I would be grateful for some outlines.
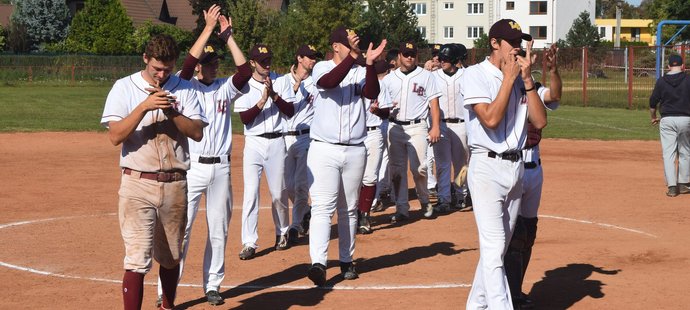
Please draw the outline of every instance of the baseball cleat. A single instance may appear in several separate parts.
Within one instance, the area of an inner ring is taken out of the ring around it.
[[[394,223],[406,221],[408,218],[408,216],[398,213],[397,213],[392,216],[391,217],[391,223]]]
[[[433,207],[433,210],[436,212],[441,213],[445,213],[450,211],[450,204],[446,203],[438,203],[437,205]]]
[[[280,235],[276,236],[276,240],[275,249],[279,251],[285,250],[289,248],[288,238],[287,234],[283,235]]]
[[[434,210],[433,206],[429,203],[423,203],[422,206],[422,210],[426,212],[423,214],[425,218],[429,218],[433,216],[434,212]]]
[[[358,278],[358,275],[355,269],[355,265],[351,262],[347,263],[341,262],[340,263],[341,274],[345,280],[353,280]]]
[[[301,223],[301,230],[303,231],[299,232],[303,235],[307,235],[308,234],[311,216],[311,211],[305,214]],[[309,206],[309,209],[311,210],[311,206]]]
[[[219,292],[215,290],[210,291],[206,293],[207,302],[211,305],[215,306],[218,305],[222,305],[224,302],[223,298],[220,296]]]
[[[308,273],[308,277],[315,285],[320,286],[324,286],[326,283],[326,270],[325,266],[319,263],[315,263],[309,268]]]
[[[371,224],[368,211],[364,213],[359,213],[358,222],[358,232],[361,234],[369,234],[373,232],[372,227],[371,229]]]
[[[157,309],[161,307],[162,305],[162,296],[158,296],[156,301],[155,306]]]
[[[299,233],[298,229],[293,227],[288,230],[288,243],[292,245],[294,245],[298,244],[299,240]]]
[[[239,254],[239,258],[242,260],[247,260],[251,259],[255,257],[255,248],[251,247],[252,246],[245,245]]]
[[[678,187],[676,186],[669,186],[666,195],[670,197],[675,197],[679,195]]]
[[[690,192],[690,184],[686,183],[678,183],[678,188],[679,194],[689,194]]]

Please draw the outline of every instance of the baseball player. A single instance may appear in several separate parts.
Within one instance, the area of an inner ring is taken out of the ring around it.
[[[364,103],[360,98],[376,99],[379,93],[379,85],[373,65],[374,61],[384,50],[386,43],[385,39],[375,50],[370,43],[366,55],[366,69],[355,65],[355,59],[360,53],[358,46],[359,38],[353,30],[340,26],[331,33],[329,40],[334,55],[332,60],[318,62],[313,69],[313,78],[316,82],[318,92],[314,102],[315,110],[310,135],[312,141],[307,159],[312,206],[309,239],[310,256],[312,264],[308,271],[308,278],[320,287],[326,283],[326,268],[332,216],[337,209],[338,217],[338,230],[339,256],[341,275],[347,280],[357,279],[358,275],[352,263],[354,253],[357,218],[357,202],[364,171],[366,158],[366,150],[363,142],[366,137],[366,119]]]
[[[289,118],[283,115],[285,125],[284,136],[287,152],[284,175],[288,196],[293,203],[292,216],[292,222],[288,231],[288,242],[296,245],[300,233],[305,234],[309,225],[303,225],[303,220],[309,212],[308,197],[309,186],[307,182],[307,155],[310,143],[309,134],[314,112],[313,101],[316,94],[316,89],[311,74],[317,58],[321,58],[324,56],[311,45],[303,45],[298,48],[295,57],[294,70],[276,80],[275,88],[284,91],[278,94],[294,105],[295,114]]]
[[[690,93],[690,80],[685,72],[685,66],[682,58],[678,55],[671,55],[669,58],[668,73],[656,81],[649,103],[652,125],[659,125],[663,157],[665,179],[668,187],[667,196],[671,197],[690,193],[690,105],[687,98]],[[660,109],[661,120],[657,119],[657,105]],[[678,162],[676,171],[676,159]]]
[[[462,167],[468,162],[468,151],[464,115],[463,97],[460,92],[460,79],[464,70],[455,66],[465,56],[467,51],[463,44],[444,44],[437,55],[442,68],[433,72],[434,79],[437,84],[437,89],[443,94],[438,98],[441,112],[441,138],[438,143],[433,145],[438,183],[438,201],[435,211],[440,212],[447,212],[454,203],[461,205],[464,198],[462,189],[451,182],[456,179]],[[453,169],[453,173],[451,177],[451,164]],[[452,197],[453,193],[457,197]]]
[[[207,121],[199,104],[194,90],[189,82],[172,75],[179,52],[177,45],[172,37],[163,34],[154,36],[147,44],[142,58],[146,66],[143,70],[116,81],[107,98],[100,123],[107,128],[110,141],[115,145],[123,144],[119,163],[122,170],[121,185],[119,191],[119,223],[125,247],[124,272],[122,284],[124,309],[141,309],[143,296],[144,276],[151,270],[152,257],[159,262],[163,296],[162,309],[173,309],[179,273],[179,263],[182,256],[183,236],[186,223],[187,197],[186,173],[190,166],[188,138],[200,142]]]
[[[537,213],[540,203],[543,180],[543,174],[539,152],[539,143],[541,139],[541,129],[536,129],[532,124],[528,122],[527,135],[527,141],[522,153],[524,164],[523,191],[520,207],[514,232],[504,259],[504,264],[514,307],[519,310],[533,307],[532,301],[521,290],[526,270],[529,263],[537,231]],[[547,69],[549,73],[549,88],[541,87],[540,83],[536,82],[537,92],[548,110],[554,110],[558,108],[562,89],[562,82],[557,67],[557,47],[554,43],[545,53]]]
[[[239,112],[241,120],[244,125],[245,145],[243,157],[244,193],[242,219],[242,232],[241,236],[243,247],[239,255],[241,260],[247,260],[253,258],[257,247],[258,233],[258,217],[260,180],[262,172],[266,171],[266,177],[272,200],[273,217],[276,231],[275,250],[284,250],[288,248],[287,234],[289,226],[288,198],[283,175],[286,155],[285,140],[282,133],[284,116],[291,117],[294,113],[294,105],[284,100],[280,95],[284,90],[274,90],[273,83],[278,76],[270,70],[272,59],[272,52],[267,45],[257,44],[250,50],[250,63],[254,71],[248,84],[249,90],[236,100],[234,111]]]
[[[439,69],[441,69],[441,63],[440,63],[438,55],[441,49],[441,44],[433,44],[431,48],[431,50],[432,58],[426,61],[423,68],[429,71],[435,71]]]
[[[414,179],[418,197],[425,217],[432,217],[434,208],[429,204],[429,192],[427,186],[427,171],[426,156],[429,143],[436,143],[440,138],[440,114],[438,98],[441,94],[437,90],[432,73],[417,66],[417,50],[416,43],[410,42],[403,42],[400,46],[399,61],[400,67],[384,78],[387,88],[389,97],[395,107],[391,114],[391,122],[389,130],[389,153],[391,169],[391,177],[396,200],[396,214],[391,217],[392,222],[404,221],[409,218],[409,207],[407,184],[407,163],[409,157],[410,167]],[[427,120],[429,113],[431,117],[431,125],[427,126]]]
[[[185,244],[180,265],[180,279],[183,273],[184,263],[187,256],[192,229],[199,208],[201,196],[205,195],[206,218],[208,231],[204,255],[202,287],[208,302],[212,305],[219,305],[224,302],[218,291],[224,276],[225,251],[228,229],[232,208],[232,190],[230,164],[232,141],[230,104],[252,76],[251,68],[232,36],[231,22],[224,16],[220,15],[220,6],[214,5],[204,12],[206,25],[186,57],[180,77],[191,82],[201,103],[201,107],[210,124],[204,128],[204,137],[199,143],[190,139],[189,143],[190,147],[191,167],[187,175],[188,183],[188,199],[187,222],[184,237]],[[205,45],[220,20],[220,39],[226,42],[239,72],[232,77],[216,78],[220,61],[220,57],[213,47]],[[162,288],[159,277],[158,294],[158,302],[162,302]],[[195,70],[197,75],[193,77]]]
[[[513,306],[504,268],[503,258],[512,234],[522,195],[524,166],[521,153],[527,138],[526,130],[528,118],[537,130],[546,126],[545,108],[536,90],[536,86],[531,76],[532,57],[532,37],[522,32],[518,23],[509,19],[501,19],[491,26],[489,33],[491,53],[486,60],[465,70],[460,83],[465,106],[469,109],[469,120],[467,124],[468,142],[472,154],[468,169],[467,182],[473,199],[475,220],[478,227],[480,256],[471,290],[467,302],[467,309],[512,309]],[[519,56],[522,40],[528,40],[525,57]]]
[[[360,193],[358,207],[358,232],[362,234],[370,234],[372,231],[370,217],[369,215],[375,198],[377,193],[377,186],[384,147],[383,136],[381,127],[383,123],[383,119],[388,119],[390,104],[390,100],[386,97],[387,91],[380,91],[378,98],[374,100],[363,98],[367,112],[366,117],[367,135],[364,143],[366,150],[366,164],[362,182],[362,187]],[[390,69],[390,65],[384,60],[379,60],[374,63],[374,66],[381,89],[385,87],[381,81],[388,73]]]

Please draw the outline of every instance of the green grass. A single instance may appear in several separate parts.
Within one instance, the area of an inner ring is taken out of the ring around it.
[[[90,83],[80,86],[60,86],[59,83],[47,84],[34,83],[30,85],[22,84],[0,86],[0,132],[74,131],[100,131],[104,130],[99,123],[106,97],[112,85],[111,83]],[[562,105],[558,110],[549,113],[549,123],[544,132],[544,136],[548,138],[619,140],[658,140],[658,127],[650,126],[648,109],[633,110]],[[233,132],[242,134],[242,126],[237,113],[233,113]]]

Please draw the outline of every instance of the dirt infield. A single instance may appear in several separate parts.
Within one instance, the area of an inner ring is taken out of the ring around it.
[[[531,294],[539,309],[681,309],[690,304],[688,290],[690,279],[689,257],[690,195],[666,198],[659,142],[633,141],[617,142],[557,140],[547,139],[542,142],[545,181],[537,243],[524,289]],[[121,307],[120,285],[123,251],[116,215],[119,172],[117,167],[119,148],[111,146],[104,133],[0,134],[1,171],[0,195],[0,309],[115,309]],[[260,218],[259,258],[248,261],[238,260],[242,192],[241,159],[242,137],[235,136],[233,168],[234,208],[228,243],[226,277],[222,291],[227,303],[214,309],[279,309],[313,307],[325,309],[456,309],[464,307],[479,255],[475,222],[471,212],[457,212],[430,220],[422,219],[417,201],[413,202],[412,220],[401,226],[392,226],[385,221],[394,208],[375,214],[375,233],[357,238],[359,280],[342,282],[337,275],[337,244],[332,241],[328,277],[333,289],[316,289],[305,276],[309,260],[307,242],[280,253],[270,250],[274,240],[270,209],[262,208]],[[195,224],[188,259],[177,300],[181,308],[208,309],[200,287],[202,258],[206,228],[203,214]],[[154,309],[156,271],[146,277],[144,309]],[[264,189],[262,205],[268,205]]]

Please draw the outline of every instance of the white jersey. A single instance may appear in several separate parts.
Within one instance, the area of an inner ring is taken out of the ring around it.
[[[372,100],[362,97],[365,103],[366,111],[366,127],[377,127],[381,125],[383,121],[379,116],[374,114],[370,112],[370,108]],[[378,102],[378,108],[383,109],[392,107],[392,103],[388,96],[388,93],[386,89],[386,84],[381,80],[379,80],[380,88],[380,92],[377,98]]]
[[[324,89],[318,85],[318,80],[326,74],[332,71],[336,66],[333,60],[319,62],[315,65],[312,75],[318,91],[314,101],[315,109],[310,134],[312,139],[335,144],[360,144],[366,139],[366,114],[364,104],[362,100],[365,80],[366,68],[353,65],[339,85],[331,89]]]
[[[441,113],[441,119],[464,119],[464,111],[463,98],[460,89],[460,85],[461,77],[464,72],[465,68],[459,68],[452,76],[448,76],[443,70],[437,70],[432,73],[438,90],[441,94],[439,102]]]
[[[212,84],[206,85],[199,81],[196,77],[190,80],[197,94],[198,99],[205,116],[209,122],[209,126],[204,127],[203,138],[199,143],[189,138],[190,153],[205,156],[211,156],[230,155],[232,146],[232,137],[231,114],[229,109],[232,102],[241,93],[235,87],[232,81],[232,77],[220,78],[214,80]]]
[[[400,68],[387,75],[384,80],[387,85],[388,95],[391,101],[397,103],[398,112],[392,114],[394,119],[400,121],[411,121],[423,119],[426,120],[429,114],[429,104],[432,99],[441,96],[436,86],[432,73],[417,66],[416,69],[407,74],[403,73]]]
[[[293,74],[286,74],[277,79],[274,85],[274,89],[286,102],[292,102],[294,106],[294,115],[289,118],[283,114],[284,122],[284,132],[302,130],[310,128],[314,114],[314,109],[313,102],[317,92],[314,82],[311,76],[302,81],[298,91],[294,93],[293,86],[296,81]]]
[[[267,133],[283,132],[282,114],[271,98],[268,98],[262,110],[250,124],[244,124],[244,134],[248,136],[256,136]],[[265,87],[264,83],[257,80],[252,77],[242,91],[243,94],[235,100],[234,112],[243,112],[253,108],[262,97]],[[272,71],[269,76],[274,83],[279,76]],[[283,91],[275,88],[273,90],[280,94]]]
[[[498,153],[521,151],[526,142],[527,115],[528,102],[522,79],[517,77],[510,95],[506,113],[496,129],[490,129],[482,126],[471,105],[482,103],[492,103],[498,94],[503,78],[503,73],[486,58],[485,61],[466,69],[461,79],[461,92],[464,97],[464,104],[469,112],[469,122],[466,118],[468,137],[468,145],[473,152],[492,151]]]
[[[172,130],[168,128],[163,128],[160,122],[166,118],[160,109],[146,112],[146,113],[132,134],[123,143],[120,160],[120,166],[145,171],[161,171],[161,164],[159,160],[152,161],[147,159],[160,157],[160,151],[153,138],[162,131]],[[146,89],[153,87],[143,78],[141,70],[129,76],[117,80],[107,97],[101,120],[101,124],[108,129],[109,121],[119,121],[130,115],[135,108],[150,95]],[[208,122],[198,102],[196,94],[189,81],[181,79],[173,74],[161,88],[178,98],[174,107],[179,113],[193,120],[202,120],[206,125]],[[170,146],[176,155],[174,159],[167,160],[168,166],[171,161],[174,169],[189,170],[188,139],[184,138],[176,141],[175,145]]]

